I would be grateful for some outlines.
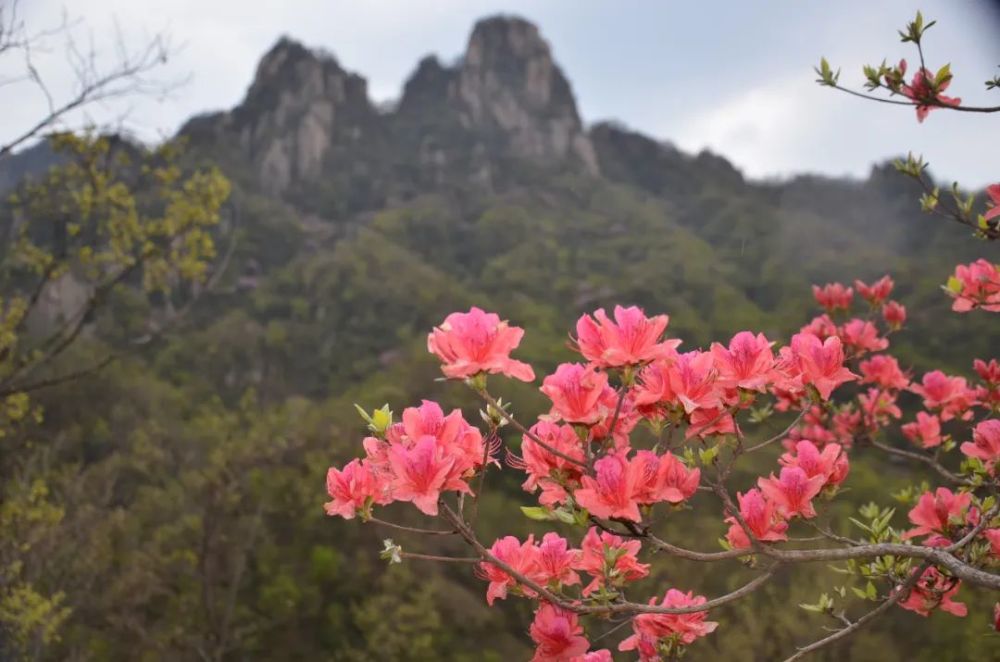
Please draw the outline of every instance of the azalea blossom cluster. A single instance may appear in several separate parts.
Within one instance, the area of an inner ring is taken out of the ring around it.
[[[561,364],[540,381],[549,406],[530,426],[521,424],[486,388],[489,374],[532,383],[535,370],[512,356],[525,332],[478,308],[452,314],[428,335],[428,350],[440,359],[445,377],[463,382],[485,401],[485,435],[457,410],[449,412],[430,400],[404,410],[398,423],[386,407],[366,416],[370,433],[361,443],[365,455],[327,473],[327,514],[372,521],[375,507],[407,501],[425,515],[440,518],[478,554],[476,572],[486,583],[487,604],[515,596],[537,603],[529,634],[536,647],[535,662],[611,660],[610,649],[593,650],[581,619],[628,614],[633,632],[617,645],[647,661],[672,659],[718,626],[708,619],[707,597],[673,586],[638,604],[624,598],[632,583],[651,577],[647,548],[704,559],[741,558],[785,562],[781,551],[796,521],[815,521],[848,478],[853,448],[870,446],[925,462],[958,484],[915,495],[909,521],[916,527],[903,533],[876,523],[873,542],[941,549],[966,564],[1000,565],[1000,516],[983,492],[997,489],[1000,460],[1000,363],[976,359],[977,381],[930,370],[918,380],[887,352],[891,335],[905,326],[907,310],[891,297],[895,284],[888,275],[874,282],[813,286],[814,299],[825,310],[781,345],[761,334],[745,330],[703,349],[684,349],[680,339],[667,337],[668,315],[647,316],[639,307],[615,307],[610,316],[603,308],[579,318],[570,344],[581,360]],[[476,498],[486,472],[503,468],[500,460],[525,474],[522,489],[537,496],[538,506],[521,507],[528,519],[583,528],[579,542],[553,531],[522,539],[508,534],[487,545],[479,540],[464,507]],[[964,616],[965,606],[952,600],[962,583],[951,567],[917,566],[905,555],[879,574],[887,583],[886,599],[925,616],[937,609]],[[689,552],[652,534],[658,518],[680,516],[703,490],[721,498],[725,551],[713,553]],[[778,450],[775,469],[730,497],[726,482],[739,457],[771,447]],[[749,440],[751,430],[776,412],[795,417],[782,431],[762,441]],[[944,468],[937,456],[957,446],[965,461],[958,473]],[[501,428],[510,425],[519,432],[520,444],[501,453]],[[912,420],[903,421],[903,408],[918,409]],[[867,311],[852,317],[857,297]],[[871,564],[884,563],[885,555],[873,551]]]
[[[953,276],[947,281],[946,290],[954,299],[952,309],[957,312],[967,312],[978,309],[990,312],[1000,312],[1000,267],[984,259],[979,259],[967,265],[958,265]],[[994,206],[988,213],[988,218],[1000,217],[1000,206]],[[1000,185],[994,185],[991,189],[1000,205]]]

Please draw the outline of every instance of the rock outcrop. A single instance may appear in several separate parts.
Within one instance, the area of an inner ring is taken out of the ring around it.
[[[284,37],[263,57],[243,103],[230,111],[195,118],[181,130],[197,144],[211,144],[237,150],[237,157],[250,164],[263,190],[275,196],[323,182],[329,191],[331,175],[340,183],[339,197],[356,197],[352,207],[398,194],[461,181],[491,187],[522,165],[550,169],[570,169],[597,176],[599,170],[596,154],[579,115],[569,82],[555,63],[549,47],[533,24],[514,17],[496,17],[477,22],[461,60],[448,67],[432,56],[423,59],[406,84],[397,107],[381,113],[368,98],[366,80],[343,69],[332,55],[312,50]]]

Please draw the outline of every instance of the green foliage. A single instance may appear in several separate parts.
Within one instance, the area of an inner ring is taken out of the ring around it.
[[[136,192],[110,214],[126,231],[118,255],[133,255],[142,232],[165,232],[167,216],[202,238],[163,256],[167,262],[210,259],[202,239],[232,242],[232,257],[215,288],[196,300],[187,325],[151,343],[145,353],[4,407],[2,527],[31,550],[2,557],[10,575],[5,630],[32,642],[47,659],[179,659],[492,660],[528,658],[525,604],[514,600],[488,610],[483,585],[463,563],[449,568],[406,557],[391,566],[377,557],[388,536],[407,551],[464,555],[460,543],[323,517],[325,468],[354,456],[364,435],[382,432],[395,413],[427,396],[477,419],[478,404],[464,387],[438,382],[439,368],[426,354],[426,332],[449,312],[479,304],[528,329],[521,355],[542,371],[572,357],[565,335],[579,315],[601,306],[633,303],[671,314],[670,332],[690,350],[748,327],[785,338],[814,315],[808,284],[893,274],[910,313],[909,330],[893,338],[903,360],[917,372],[934,364],[963,375],[972,356],[988,356],[993,335],[988,320],[950,317],[938,283],[977,247],[913,210],[914,190],[890,168],[877,169],[866,183],[800,178],[781,184],[748,184],[718,160],[678,156],[635,179],[624,166],[599,179],[538,171],[494,192],[454,185],[354,216],[320,197],[279,202],[255,194],[239,171],[246,165],[222,162],[237,184],[231,199],[239,222],[206,223],[225,189],[212,179],[169,173],[181,199],[200,199],[201,213],[170,205],[171,197]],[[718,610],[726,633],[705,641],[705,657],[776,659],[833,622],[786,606],[815,603],[824,590],[841,609],[869,599],[867,580],[831,593],[825,566],[798,567],[751,598]],[[990,659],[990,642],[969,634],[984,629],[987,597],[963,593],[971,618],[928,620],[897,610],[862,637],[830,651],[828,659],[879,659],[890,641],[900,659],[941,659],[936,642],[963,642],[966,659]],[[544,511],[522,492],[516,473],[505,468],[489,475],[477,522],[484,539],[560,527],[577,532],[582,511]],[[204,277],[209,267],[177,267],[170,277],[130,278],[63,363],[82,366],[125,344],[117,323],[146,317],[161,295],[144,293],[145,285]],[[844,497],[829,504],[836,521],[847,521],[862,506],[927,476],[871,457],[859,448]],[[744,583],[750,574],[737,562],[725,566],[679,561],[664,563],[634,591],[651,595],[673,585],[717,596]],[[665,539],[699,549],[725,532],[717,503],[699,494],[690,509],[671,512],[660,525]],[[490,380],[526,421],[546,406],[535,386]],[[895,514],[871,513],[858,521],[881,537],[901,522],[902,505]],[[9,305],[0,348],[20,346],[23,336],[16,305]],[[733,478],[744,487],[775,464],[776,446]],[[753,418],[772,435],[789,423],[785,415],[761,409]],[[416,526],[427,525],[412,509],[394,505],[384,518]],[[627,163],[610,133],[599,147],[602,163]],[[7,278],[4,297],[25,300],[24,270]],[[46,233],[24,230],[35,252],[52,252]],[[509,426],[499,430],[509,448],[518,450],[519,434]],[[885,593],[884,568],[872,568],[872,585]],[[593,634],[611,627],[597,620],[585,624]],[[725,448],[702,449],[703,463]],[[189,181],[202,197],[182,192]],[[111,192],[90,197],[112,203]]]

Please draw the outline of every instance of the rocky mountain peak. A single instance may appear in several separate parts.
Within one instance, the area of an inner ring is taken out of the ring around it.
[[[368,97],[366,79],[342,68],[332,54],[310,49],[289,37],[281,37],[260,61],[253,80],[242,103],[229,112],[200,117],[190,122],[182,131],[203,139],[235,143],[256,169],[261,184],[268,193],[283,194],[294,182],[318,178],[333,145],[360,141],[372,130],[377,114]]]
[[[553,59],[550,48],[534,24],[518,17],[498,16],[479,21],[474,28],[458,72],[456,95],[462,106],[463,118],[467,125],[490,133],[512,156],[545,162],[576,161],[594,175],[598,170],[593,148],[583,129],[569,82]]]

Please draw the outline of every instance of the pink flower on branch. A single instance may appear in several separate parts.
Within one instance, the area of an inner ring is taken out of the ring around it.
[[[636,467],[637,479],[635,499],[641,504],[652,504],[666,501],[673,504],[681,503],[692,496],[697,490],[700,478],[700,468],[688,469],[683,462],[670,452],[666,452],[661,456],[657,456],[653,451],[640,450],[630,463]]]
[[[544,534],[542,541],[538,546],[538,574],[541,579],[540,583],[546,585],[574,585],[580,583],[580,579],[574,568],[579,562],[581,550],[570,549],[566,539],[553,532]]]
[[[575,492],[574,496],[578,504],[595,516],[601,518],[619,518],[639,522],[641,518],[636,497],[638,492],[640,473],[643,469],[641,463],[629,462],[621,452],[604,456],[594,463],[595,478],[585,474],[581,479],[582,487]]]
[[[327,515],[338,516],[348,519],[353,519],[357,513],[368,507],[372,501],[379,497],[382,488],[376,477],[361,460],[354,459],[341,470],[334,467],[329,468],[327,476],[327,491],[332,500],[325,504],[324,508]]]
[[[884,301],[888,298],[892,291],[894,286],[894,282],[890,276],[886,275],[881,278],[870,285],[868,285],[859,280],[855,280],[854,285],[859,295],[874,306],[881,306]]]
[[[769,478],[758,478],[758,485],[765,498],[774,503],[779,514],[787,518],[798,515],[808,519],[817,516],[811,501],[823,488],[827,481],[826,477],[822,475],[810,476],[801,468],[792,466],[781,468],[779,479],[772,474]]]
[[[942,94],[949,86],[951,81],[951,75],[947,76],[944,80],[937,82],[933,72],[925,68],[921,68],[914,75],[909,85],[903,83],[898,90],[902,95],[915,102],[917,119],[922,123],[926,118],[930,111],[945,106],[957,106],[961,105],[961,99],[949,97]],[[902,59],[898,67],[898,74],[900,79],[905,76],[907,68],[906,60]]]
[[[901,429],[904,435],[912,442],[919,445],[924,448],[932,448],[940,445],[942,440],[940,419],[936,416],[922,411],[917,413],[916,417],[916,421],[902,425]]]
[[[882,312],[883,318],[892,330],[899,330],[905,322],[907,317],[906,308],[902,305],[895,301],[889,301],[883,307]]]
[[[474,306],[468,313],[451,313],[443,323],[428,334],[427,349],[443,361],[442,371],[448,378],[467,378],[481,373],[502,374],[523,381],[529,382],[534,380],[534,372],[528,364],[510,358],[510,353],[519,345],[524,333],[522,328],[511,326],[493,313],[488,313]]]
[[[388,460],[393,474],[392,491],[394,499],[398,501],[410,501],[423,513],[433,516],[438,515],[438,502],[443,491],[454,491],[471,493],[469,486],[452,471],[455,465],[455,458],[446,454],[438,445],[436,439],[431,436],[424,436],[410,448],[400,445],[392,445],[388,451]]]
[[[951,528],[963,524],[972,499],[970,493],[953,493],[949,488],[939,487],[934,493],[926,492],[920,497],[916,506],[908,512],[908,518],[916,527],[903,534],[903,538],[911,538],[924,535],[939,536],[948,539]]]
[[[729,388],[740,388],[762,392],[773,381],[775,360],[771,347],[772,343],[762,334],[755,335],[747,331],[736,334],[731,340],[727,348],[719,343],[713,343],[711,349],[718,375],[718,382],[721,386]]]
[[[583,315],[576,324],[577,337],[576,345],[582,355],[595,366],[603,368],[613,368],[646,363],[659,359],[667,359],[675,355],[681,340],[661,340],[669,321],[667,314],[647,318],[641,309],[634,306],[626,308],[617,305],[614,310],[614,321],[608,318],[604,309],[598,309],[593,316]]]
[[[898,603],[900,607],[914,612],[925,617],[936,608],[959,617],[967,616],[967,606],[962,603],[953,602],[953,598],[960,588],[960,581],[944,575],[933,566],[925,570],[906,598]]]
[[[827,400],[834,389],[846,382],[857,379],[857,376],[844,366],[844,355],[840,339],[836,337],[830,337],[823,341],[811,333],[799,333],[792,337],[790,351],[782,351],[783,357],[792,370],[798,374],[803,384],[814,386],[822,399]]]
[[[750,531],[757,540],[768,542],[787,540],[786,532],[788,525],[777,510],[774,502],[767,500],[759,489],[751,489],[745,494],[737,494],[740,514]],[[730,545],[736,549],[743,549],[751,547],[751,542],[743,528],[734,516],[729,516],[725,521],[731,524],[726,536]]]
[[[523,544],[515,536],[506,536],[495,541],[489,551],[495,558],[511,567],[514,571],[538,583],[544,583],[538,549],[535,545],[533,536],[529,536]],[[488,561],[483,561],[477,565],[478,574],[489,582],[486,599],[491,607],[496,599],[506,599],[509,589],[519,586],[517,579],[498,566]],[[533,595],[529,589],[523,588],[526,594]]]
[[[884,389],[906,389],[910,383],[908,376],[900,369],[898,362],[895,358],[886,354],[877,354],[860,363],[859,367],[862,374],[861,384],[872,383]]]
[[[576,569],[589,574],[593,579],[583,590],[583,595],[587,596],[603,587],[613,588],[645,577],[649,574],[649,565],[637,561],[642,543],[638,540],[627,540],[608,532],[599,532],[597,527],[590,527],[581,544],[582,554]]]
[[[529,431],[548,446],[576,460],[581,464],[576,464],[550,452],[525,435],[521,445],[522,457],[520,462],[511,465],[524,469],[529,476],[522,486],[526,491],[532,492],[541,487],[542,493],[539,500],[542,505],[549,506],[564,502],[567,497],[566,489],[578,486],[583,472],[582,464],[585,460],[583,445],[574,428],[568,424],[559,424],[548,421],[539,421]]]
[[[879,336],[878,328],[871,322],[855,318],[844,324],[839,330],[838,334],[844,344],[856,353],[875,352],[885,350],[889,345],[888,340]]]
[[[991,312],[1000,312],[1000,269],[994,264],[984,259],[980,259],[967,265],[958,265],[954,275],[949,279],[946,289],[954,298],[952,310],[956,312],[968,312],[976,308]]]
[[[536,612],[529,634],[537,647],[532,662],[571,662],[588,651],[590,643],[583,635],[583,629],[576,614],[544,602]]]
[[[967,456],[981,459],[991,471],[1000,461],[1000,419],[989,419],[979,423],[973,430],[973,441],[963,443],[960,448],[961,452]]]
[[[602,398],[606,398],[606,391],[614,392],[608,384],[608,378],[605,373],[597,371],[593,367],[574,363],[560,364],[555,373],[546,377],[540,390],[553,402],[550,417],[570,423],[591,424],[598,422],[604,414],[602,410]]]
[[[641,649],[643,640],[658,640],[674,638],[682,645],[689,645],[715,631],[719,623],[707,620],[708,611],[694,611],[689,613],[675,614],[641,613],[633,619],[634,635],[621,642],[618,650],[625,651]],[[669,608],[697,607],[708,602],[704,596],[696,596],[690,591],[685,593],[673,588],[668,590],[658,605]],[[650,599],[649,604],[655,606],[658,602],[655,597]]]
[[[839,309],[844,310],[849,309],[853,298],[853,291],[851,287],[846,287],[840,283],[829,283],[821,287],[814,285],[812,287],[813,296],[820,305],[829,312]]]
[[[923,398],[923,406],[930,410],[938,410],[940,414],[940,419],[944,422],[957,417],[967,420],[971,418],[972,414],[971,408],[977,403],[976,391],[970,388],[965,378],[961,377],[951,377],[939,370],[926,373],[923,377],[921,383],[911,386],[910,390]]]
[[[986,192],[990,200],[990,206],[984,214],[984,218],[986,221],[990,221],[996,218],[1000,217],[1000,183],[990,185],[986,188]]]
[[[779,459],[779,463],[785,467],[796,467],[804,471],[808,478],[822,477],[824,482],[823,486],[837,486],[845,480],[849,471],[849,463],[846,454],[840,445],[833,443],[828,444],[820,451],[812,441],[804,439],[794,443],[794,452],[790,451],[782,455]]]

